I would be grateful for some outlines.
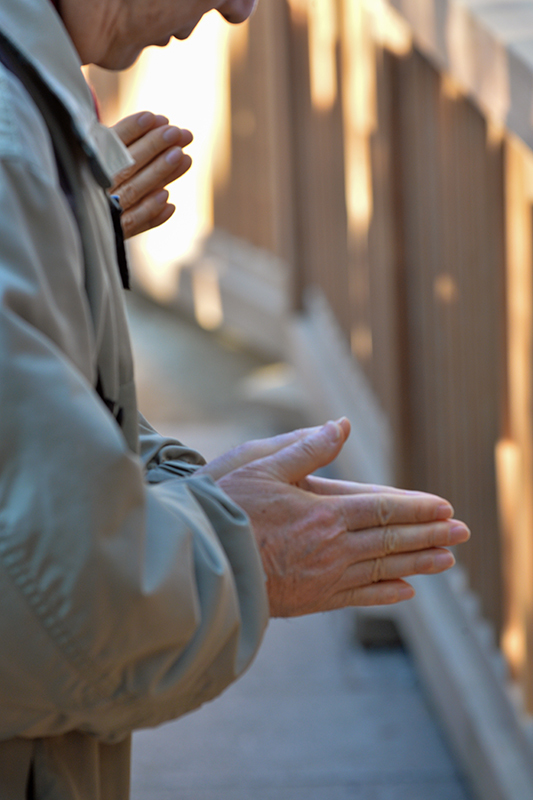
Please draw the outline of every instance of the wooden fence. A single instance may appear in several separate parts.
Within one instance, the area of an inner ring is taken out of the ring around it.
[[[445,495],[473,531],[472,541],[457,553],[488,617],[501,639],[510,667],[524,690],[529,710],[533,710],[533,638],[532,619],[533,475],[531,394],[532,332],[530,152],[506,131],[488,120],[446,73],[436,70],[412,43],[408,29],[385,5],[373,11],[355,0],[269,0],[260,6],[250,25],[247,43],[232,59],[232,169],[225,184],[217,187],[214,224],[278,255],[291,266],[294,309],[304,309],[310,287],[320,287],[355,358],[364,369],[394,432],[397,483]]]
[[[325,297],[355,362],[363,369],[393,432],[396,483],[445,495],[472,529],[473,537],[457,554],[502,646],[512,674],[523,691],[524,707],[533,713],[533,326],[532,247],[533,157],[530,150],[497,120],[442,68],[436,69],[412,40],[411,28],[384,2],[357,0],[263,0],[248,27],[237,29],[231,39],[231,169],[222,170],[213,185],[215,227],[276,255],[290,273],[291,305],[294,312],[305,312],[310,294],[319,290]],[[491,60],[480,93],[486,92],[496,60]]]

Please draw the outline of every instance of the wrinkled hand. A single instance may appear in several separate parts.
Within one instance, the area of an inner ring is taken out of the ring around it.
[[[298,429],[272,437],[248,441],[235,447],[218,457],[212,460],[198,470],[198,473],[208,474],[216,481],[225,475],[242,466],[275,453],[284,448],[319,431],[322,426]],[[344,417],[336,422],[342,427],[345,439],[349,435],[351,426],[348,420]],[[341,480],[338,484],[345,484]]]
[[[136,164],[124,170],[115,176],[115,183],[109,192],[118,196],[123,211],[121,219],[124,236],[127,238],[162,224],[170,218],[175,210],[175,206],[168,202],[169,193],[165,187],[185,173],[191,165],[192,161],[189,155],[183,153],[182,148],[191,143],[193,137],[190,131],[169,125],[166,117],[148,112],[140,112],[120,120],[113,128],[127,147]]]
[[[402,578],[416,574],[435,574],[454,565],[454,557],[445,547],[467,541],[470,533],[464,524],[451,519],[453,511],[449,503],[437,496],[382,487],[321,479],[311,475],[313,471],[330,463],[340,451],[347,435],[348,424],[344,421],[309,430],[308,435],[296,435],[294,440],[281,448],[235,468],[218,479],[219,485],[250,517],[266,573],[271,616],[293,616],[352,605],[377,605],[397,602],[412,597],[415,590]]]

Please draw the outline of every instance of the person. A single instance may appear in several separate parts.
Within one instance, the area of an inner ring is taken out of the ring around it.
[[[144,47],[187,37],[206,11],[216,8],[230,23],[242,22],[253,11],[253,0],[63,0],[57,10],[49,0],[3,0],[0,9],[0,366],[0,597],[0,800],[125,800],[129,794],[130,732],[183,715],[218,694],[247,668],[258,648],[269,616],[295,616],[349,605],[391,603],[410,598],[414,592],[404,578],[415,573],[438,573],[454,564],[448,547],[468,539],[467,526],[453,519],[451,505],[438,496],[322,479],[312,474],[338,455],[350,430],[347,419],[244,444],[208,464],[191,448],[158,435],[137,412],[132,361],[122,294],[120,237],[114,224],[107,193],[118,173],[118,196],[143,175],[147,182],[130,204],[130,233],[170,213],[153,173],[158,155],[142,166],[144,148],[174,126],[150,114],[144,135],[141,115],[125,123],[139,129],[136,165],[117,133],[100,124],[79,64],[94,63],[113,70],[129,67]],[[178,172],[188,163],[179,159],[173,164]]]

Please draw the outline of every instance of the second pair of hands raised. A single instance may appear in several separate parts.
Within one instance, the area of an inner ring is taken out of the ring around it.
[[[192,164],[192,158],[182,150],[193,141],[193,136],[189,130],[170,125],[167,117],[149,112],[139,112],[121,120],[112,127],[128,149],[135,163],[115,176],[115,181],[109,192],[118,196],[122,211],[121,222],[125,238],[129,238],[137,234],[159,226],[171,218],[176,206],[169,202],[168,185],[185,174]]]

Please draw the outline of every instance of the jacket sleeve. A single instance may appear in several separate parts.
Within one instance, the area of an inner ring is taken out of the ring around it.
[[[95,343],[84,293],[79,241],[62,192],[48,181],[47,174],[2,141],[0,129],[0,593],[0,738],[50,736],[73,730],[87,731],[106,741],[117,741],[137,727],[154,725],[185,713],[219,693],[248,665],[260,643],[268,615],[264,578],[259,555],[245,514],[206,476],[165,474],[165,481],[146,483],[143,461],[129,450],[120,430],[93,389]],[[152,468],[159,469],[166,455],[154,441]]]
[[[158,483],[177,476],[184,477],[193,475],[199,467],[207,463],[200,453],[176,440],[165,437],[155,431],[143,416],[139,413],[139,432],[140,454],[146,470],[146,480],[150,483]]]

